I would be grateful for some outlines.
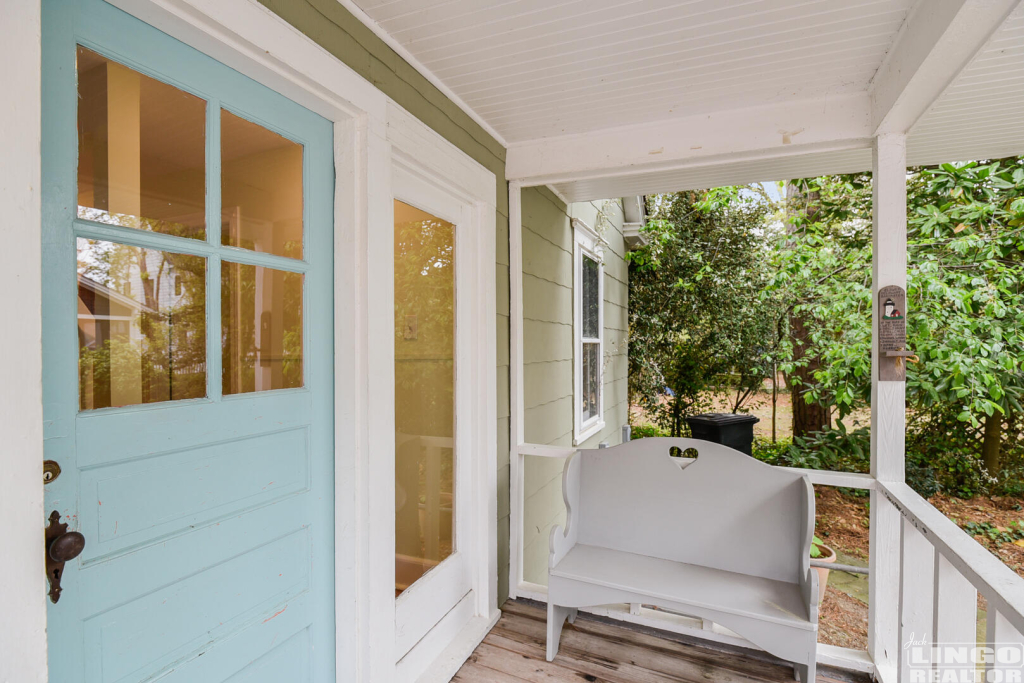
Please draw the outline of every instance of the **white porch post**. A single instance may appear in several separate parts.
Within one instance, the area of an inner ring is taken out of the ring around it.
[[[514,181],[509,183],[509,204],[510,334],[510,451],[509,455],[510,471],[509,599],[515,599],[522,576],[520,552],[522,545],[523,494],[523,471],[520,449],[525,440],[523,413],[524,408],[523,341],[522,258],[522,224],[521,183]]]
[[[906,138],[904,133],[886,133],[875,138],[873,148],[872,378],[871,423],[871,474],[881,481],[904,482],[905,382],[879,382],[878,292],[882,287],[895,285],[905,289],[907,280],[906,215]],[[870,511],[869,653],[875,663],[878,678],[885,683],[896,681],[899,653],[899,613],[901,514],[878,490],[871,490]]]

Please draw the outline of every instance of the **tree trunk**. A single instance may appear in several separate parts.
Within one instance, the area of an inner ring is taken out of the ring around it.
[[[790,329],[794,344],[794,360],[807,360],[807,364],[795,369],[790,380],[793,421],[793,437],[805,437],[811,433],[831,428],[831,412],[828,407],[814,403],[808,404],[804,398],[804,393],[815,383],[814,374],[821,367],[818,357],[806,357],[804,351],[807,332],[804,320],[797,316],[791,316]]]
[[[777,411],[778,389],[778,372],[777,365],[773,362],[772,371],[772,444],[777,443]]]
[[[997,411],[986,418],[984,426],[984,435],[982,447],[983,463],[990,476],[996,476],[1000,470],[1000,463],[1002,432],[1003,414]]]
[[[820,367],[820,360],[816,357],[806,356],[807,327],[802,315],[790,314],[790,332],[794,345],[794,360],[807,360],[806,365],[797,368],[787,380],[791,392],[792,412],[792,431],[794,437],[804,437],[814,432],[831,428],[831,414],[828,406],[806,403],[803,394],[815,382],[814,374]],[[802,193],[794,184],[787,184],[788,213],[803,212],[810,221],[818,210],[815,203],[819,198],[818,192]],[[789,222],[788,229],[791,233],[801,230],[799,225]]]

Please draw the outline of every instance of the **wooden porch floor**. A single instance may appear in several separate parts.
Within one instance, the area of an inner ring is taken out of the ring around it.
[[[574,625],[566,624],[563,630],[559,654],[553,662],[545,661],[546,615],[543,607],[535,603],[508,601],[503,605],[501,618],[452,680],[464,683],[580,683],[584,681],[598,683],[641,683],[731,681],[737,683],[788,683],[794,680],[792,667],[778,662],[769,656],[734,650],[705,647],[611,623],[580,613]],[[818,666],[817,683],[856,683],[867,678],[851,678],[840,672]]]

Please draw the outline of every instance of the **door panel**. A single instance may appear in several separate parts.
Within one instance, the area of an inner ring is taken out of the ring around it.
[[[47,458],[58,462],[63,473],[46,486],[46,506],[86,537],[85,550],[65,566],[60,599],[48,609],[49,673],[54,681],[334,681],[333,513],[333,195],[332,124],[300,106],[99,0],[45,0],[43,17],[44,383]]]

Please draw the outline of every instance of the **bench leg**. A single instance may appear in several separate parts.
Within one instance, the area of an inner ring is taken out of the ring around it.
[[[815,683],[816,673],[816,662],[812,659],[809,664],[795,664],[794,668],[796,672],[798,680],[802,683]]]
[[[567,619],[570,624],[574,624],[576,620],[578,613],[578,608],[571,608],[568,615]]]
[[[558,651],[561,632],[566,619],[571,617],[570,621],[575,621],[576,609],[554,605],[549,602],[547,609],[547,629],[546,658],[548,662],[553,661]]]

